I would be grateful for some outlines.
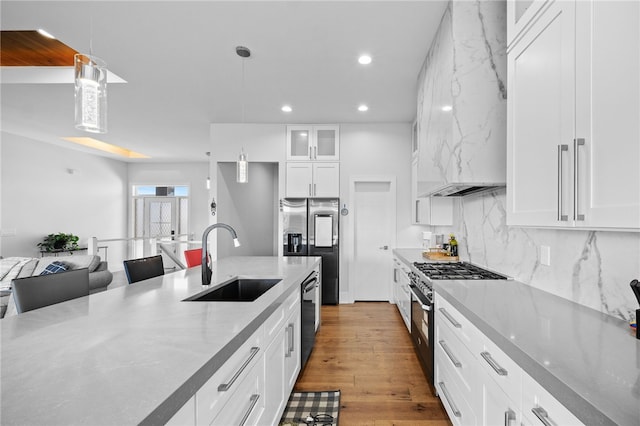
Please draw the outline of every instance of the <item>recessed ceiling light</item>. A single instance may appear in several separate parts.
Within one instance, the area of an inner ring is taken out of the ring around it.
[[[366,105],[363,104],[358,106],[358,111],[363,112],[369,111],[367,110],[369,109],[367,105]]]
[[[292,107],[288,105],[283,105],[285,106],[282,106],[281,110],[284,112],[292,112]]]
[[[51,34],[46,31],[47,30],[42,29],[38,29],[37,32],[41,35],[48,38],[53,39],[55,39],[55,37]]]
[[[61,139],[71,142],[88,147],[106,152],[128,158],[150,158],[149,156],[142,154],[92,138],[88,137],[64,137]]]
[[[447,112],[452,111],[452,106],[450,105],[446,105],[441,108],[442,111]]]
[[[372,60],[371,56],[367,55],[362,55],[358,58],[358,62],[363,65],[367,65],[371,63],[372,61]]]

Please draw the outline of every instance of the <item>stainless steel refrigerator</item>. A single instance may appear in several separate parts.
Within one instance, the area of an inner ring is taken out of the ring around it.
[[[314,199],[287,198],[282,201],[283,225],[283,256],[320,256],[322,260],[321,274],[322,304],[337,304],[339,300],[339,199],[312,198]]]

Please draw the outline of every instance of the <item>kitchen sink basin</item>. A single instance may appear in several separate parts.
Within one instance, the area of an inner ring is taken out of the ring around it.
[[[231,281],[218,288],[200,293],[183,300],[186,301],[199,301],[203,302],[212,301],[222,302],[226,301],[233,302],[250,302],[255,300],[281,281],[281,279],[263,278],[236,278]]]

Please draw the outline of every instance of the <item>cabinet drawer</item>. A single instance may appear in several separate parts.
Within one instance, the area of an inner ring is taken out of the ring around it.
[[[301,295],[299,290],[296,290],[287,298],[283,304],[284,310],[284,316],[287,317],[300,305],[301,301]]]
[[[489,377],[493,379],[502,389],[508,395],[515,401],[520,401],[522,390],[522,377],[523,371],[518,365],[489,339],[485,338],[483,342],[483,348],[476,356]]]
[[[436,325],[440,325],[448,327],[459,340],[476,356],[482,349],[483,334],[464,316],[446,300],[435,293],[436,297],[436,320]]]
[[[451,379],[456,381],[460,390],[464,393],[465,398],[471,402],[478,393],[477,368],[478,360],[475,359],[473,355],[454,334],[449,327],[440,324],[436,324],[436,332],[434,346],[436,359],[441,363],[447,365],[452,373]]]
[[[254,365],[263,358],[264,350],[263,344],[264,342],[264,330],[261,326],[196,393],[196,413],[197,424],[210,424],[222,407],[227,402]],[[221,386],[227,384],[229,390],[219,390]]]
[[[261,361],[251,368],[229,400],[210,424],[213,425],[254,425],[260,423],[260,419],[265,409],[264,372],[264,364]]]
[[[528,424],[535,425],[541,425],[545,424],[541,417],[552,424],[565,426],[584,425],[575,416],[538,383],[527,374],[522,372],[522,413],[525,418],[529,420]]]
[[[442,402],[452,423],[457,426],[473,426],[477,422],[475,414],[472,409],[470,404],[464,396],[457,384],[449,367],[444,363],[436,358],[435,369],[435,385],[438,395]]]

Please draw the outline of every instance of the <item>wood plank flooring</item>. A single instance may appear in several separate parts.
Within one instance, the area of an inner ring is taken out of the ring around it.
[[[314,349],[305,368],[294,387],[299,391],[341,390],[340,426],[440,426],[451,425],[439,400],[432,392],[420,366],[409,335],[395,305],[384,302],[360,302],[355,304],[332,306],[322,306],[322,323],[317,335]]]

